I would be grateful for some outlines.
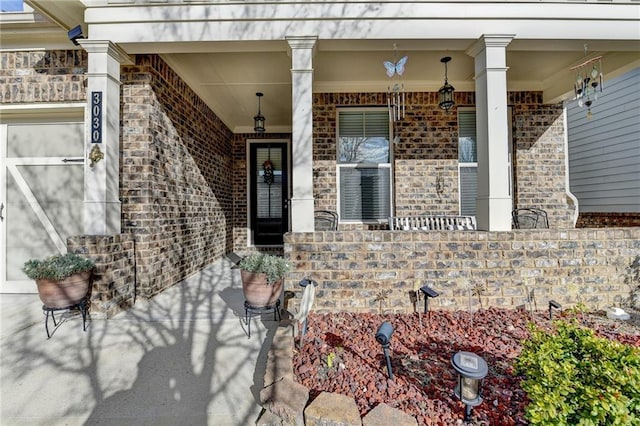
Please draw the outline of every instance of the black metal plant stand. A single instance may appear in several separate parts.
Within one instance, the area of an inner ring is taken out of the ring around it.
[[[74,309],[78,309],[82,315],[83,325],[83,331],[87,332],[86,331],[87,313],[87,299],[83,299],[81,302],[65,307],[48,307],[43,305],[42,309],[45,314],[45,329],[47,334],[47,338],[51,338],[51,334],[49,331],[49,318],[51,317],[54,327],[58,326],[59,322],[56,321],[55,314],[56,311],[70,311]]]
[[[278,299],[274,305],[270,305],[261,307],[256,307],[251,305],[246,301],[244,302],[245,312],[245,322],[247,325],[247,333],[249,339],[250,337],[250,329],[251,319],[253,315],[261,315],[264,313],[274,312],[274,321],[280,321],[280,300]]]

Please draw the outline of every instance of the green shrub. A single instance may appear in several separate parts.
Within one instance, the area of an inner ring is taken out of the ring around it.
[[[640,348],[630,346],[595,336],[593,331],[574,324],[559,321],[554,323],[556,331],[551,333],[532,328],[531,338],[524,342],[522,352],[516,363],[517,372],[526,377],[521,384],[531,401],[526,408],[526,416],[533,425],[640,425]]]

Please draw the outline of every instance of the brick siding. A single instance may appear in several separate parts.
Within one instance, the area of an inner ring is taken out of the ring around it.
[[[121,148],[122,176],[121,180],[123,232],[135,234],[136,239],[139,294],[150,297],[195,273],[232,249],[233,203],[233,163],[231,155],[232,133],[194,92],[157,55],[138,55],[134,66],[122,66],[122,139]]]
[[[247,139],[291,139],[291,134],[234,134],[157,55],[138,55],[134,65],[121,68],[121,163],[122,235],[73,237],[68,240],[68,250],[90,255],[98,263],[92,293],[92,315],[110,316],[132,305],[137,297],[150,297],[184,279],[231,250],[241,251],[247,249]],[[309,273],[321,282],[316,307],[321,310],[375,310],[379,302],[372,302],[383,289],[392,293],[383,299],[387,310],[407,311],[407,291],[427,282],[443,293],[436,305],[446,308],[463,305],[468,301],[467,283],[487,288],[482,295],[487,305],[510,306],[520,304],[525,294],[524,277],[535,288],[540,307],[549,296],[561,302],[575,302],[578,294],[591,304],[611,303],[625,297],[618,280],[633,253],[638,254],[638,229],[580,230],[517,231],[513,233],[453,232],[448,233],[366,232],[350,229],[340,233],[287,234],[286,253],[298,268],[289,281],[289,287]],[[435,93],[408,93],[407,115],[396,127],[400,142],[394,147],[396,212],[407,213],[457,213],[457,115],[439,110]],[[564,154],[561,105],[543,105],[540,93],[509,93],[509,102],[513,110],[516,177],[514,198],[519,206],[537,205],[548,210],[553,228],[571,227],[572,207],[567,203],[564,188]],[[83,50],[36,52],[0,52],[0,103],[66,102],[86,100],[87,55]],[[384,94],[319,94],[314,94],[313,151],[314,194],[317,208],[336,210],[336,106],[385,105]],[[473,93],[455,93],[457,106],[474,106]],[[443,191],[435,191],[441,176]]]
[[[584,212],[580,212],[578,220],[576,224],[576,228],[591,228],[614,227],[640,227],[640,213],[624,213]]]
[[[61,102],[84,101],[86,97],[86,87],[87,53],[82,50],[70,50],[68,51],[35,51],[13,52],[0,52],[0,103],[9,104],[47,102]]]

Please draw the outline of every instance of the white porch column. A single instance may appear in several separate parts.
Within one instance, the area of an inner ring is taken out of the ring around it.
[[[506,55],[506,46],[513,40],[514,35],[484,35],[466,53],[475,58],[476,114],[478,177],[477,208],[477,225],[479,230],[496,231],[511,230],[511,217],[512,203],[510,189],[508,162],[509,144],[509,128],[507,104]]]
[[[296,232],[314,232],[314,212],[312,159],[313,123],[312,105],[313,99],[312,91],[313,75],[312,60],[317,36],[304,36],[300,37],[286,37],[291,49],[292,103],[292,182],[293,190],[291,200],[291,231]]]
[[[117,46],[109,41],[81,39],[77,40],[88,54],[88,76],[85,144],[84,193],[84,233],[91,235],[119,234],[121,230],[121,204],[119,194],[119,151],[120,129],[120,63],[131,63],[131,58]],[[97,154],[101,153],[105,156],[101,160],[90,154]],[[99,159],[92,166],[90,158]]]

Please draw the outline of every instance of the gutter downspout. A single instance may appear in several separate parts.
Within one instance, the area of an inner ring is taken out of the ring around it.
[[[573,220],[573,227],[575,228],[579,215],[579,201],[575,196],[570,190],[570,182],[569,159],[568,123],[567,105],[567,101],[563,101],[563,108],[564,131],[563,138],[564,136],[565,163],[565,189],[567,197],[572,201],[575,207],[574,211]]]

